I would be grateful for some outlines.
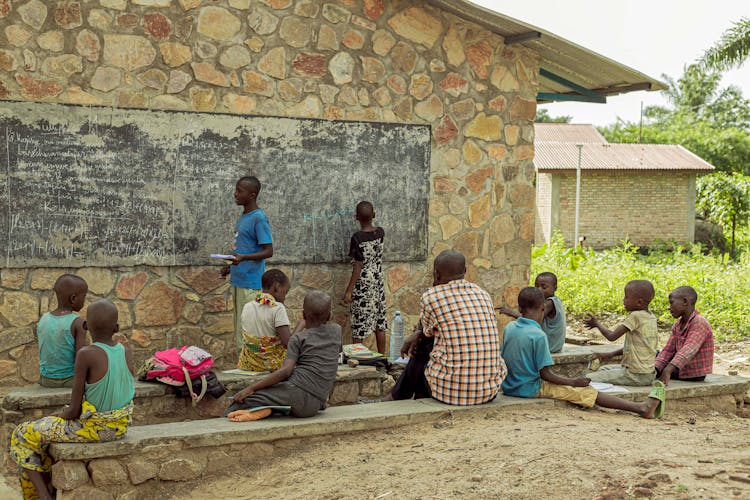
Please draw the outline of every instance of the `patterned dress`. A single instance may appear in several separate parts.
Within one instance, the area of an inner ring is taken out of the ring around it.
[[[352,337],[355,342],[359,342],[363,339],[377,330],[386,331],[387,325],[385,310],[385,298],[382,265],[384,242],[384,230],[379,227],[372,231],[358,231],[351,238],[349,254],[353,261],[358,261],[363,263],[361,274],[354,287],[352,294],[351,315]]]

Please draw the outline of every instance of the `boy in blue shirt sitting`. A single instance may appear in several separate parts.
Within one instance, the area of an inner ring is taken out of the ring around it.
[[[570,378],[562,377],[553,373],[550,368],[554,364],[550,355],[547,338],[540,326],[545,314],[545,297],[541,291],[533,287],[526,287],[519,293],[518,304],[522,317],[506,326],[503,338],[502,356],[506,363],[508,374],[501,385],[504,395],[529,398],[542,397],[563,400],[588,408],[596,404],[603,407],[633,412],[645,418],[660,418],[664,410],[665,387],[661,382],[656,381],[648,399],[642,402],[632,402],[612,395],[600,393],[589,385],[590,381],[587,377]]]

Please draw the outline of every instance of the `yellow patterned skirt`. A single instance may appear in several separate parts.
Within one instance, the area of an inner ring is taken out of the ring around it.
[[[18,425],[12,434],[10,445],[10,457],[22,468],[42,472],[50,472],[52,464],[52,459],[47,452],[49,444],[59,442],[98,442],[111,441],[121,438],[125,433],[132,420],[133,402],[122,408],[108,412],[97,412],[95,407],[87,401],[82,403],[82,413],[78,420],[68,420],[53,416],[45,417],[35,421],[25,422]]]
[[[243,336],[244,345],[238,363],[238,368],[245,370],[257,372],[278,370],[282,365],[286,356],[286,349],[277,336],[267,336],[255,337],[245,333]]]

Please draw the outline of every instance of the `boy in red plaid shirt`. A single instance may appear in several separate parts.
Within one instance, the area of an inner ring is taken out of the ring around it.
[[[655,361],[658,379],[667,385],[670,379],[674,379],[686,381],[704,381],[706,375],[712,373],[714,349],[714,342],[712,330],[707,320],[700,315],[695,309],[695,304],[697,300],[697,293],[692,287],[682,286],[672,291],[669,296],[670,312],[674,318],[680,318],[673,325],[669,339],[665,347],[658,355]]]

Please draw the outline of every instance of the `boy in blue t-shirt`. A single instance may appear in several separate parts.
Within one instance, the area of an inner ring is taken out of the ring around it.
[[[222,276],[230,275],[230,281],[234,294],[235,337],[238,353],[243,349],[242,333],[241,316],[245,304],[254,299],[262,289],[261,278],[265,271],[265,260],[273,256],[272,236],[269,222],[264,212],[257,204],[257,197],[261,188],[261,182],[254,176],[244,176],[237,181],[234,196],[236,204],[243,206],[243,212],[235,226],[235,240],[232,254],[234,258],[230,266],[225,266],[221,272]]]
[[[508,373],[501,385],[504,395],[529,398],[540,397],[562,400],[586,407],[592,407],[596,404],[603,407],[633,412],[645,418],[660,418],[664,410],[665,387],[661,382],[656,381],[647,401],[633,402],[612,395],[600,393],[589,385],[590,381],[586,376],[573,379],[559,376],[553,373],[550,368],[554,363],[550,355],[547,338],[540,325],[545,315],[545,298],[542,292],[534,287],[526,287],[519,293],[518,304],[522,317],[506,326],[504,332],[501,356],[505,361]]]
[[[86,281],[79,277],[71,274],[63,274],[55,281],[54,288],[57,300],[57,309],[42,315],[37,325],[37,337],[39,345],[39,353],[40,375],[38,383],[43,387],[62,388],[71,388],[73,383],[75,357],[77,352],[88,343],[83,319],[75,313],[82,309],[88,289]]]
[[[555,295],[557,287],[557,278],[555,274],[550,272],[541,272],[535,279],[534,286],[542,292],[545,298],[545,314],[541,324],[541,328],[547,336],[549,348],[551,353],[557,353],[562,351],[565,343],[566,325],[565,312],[563,304],[560,298]],[[498,312],[512,317],[517,319],[522,316],[516,311],[507,307],[498,307]]]

